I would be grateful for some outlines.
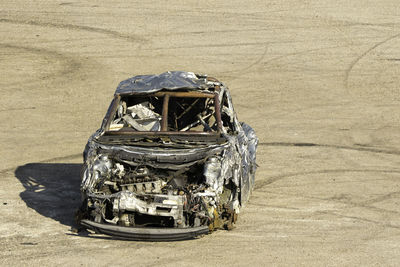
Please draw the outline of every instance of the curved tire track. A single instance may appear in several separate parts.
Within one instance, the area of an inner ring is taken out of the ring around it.
[[[400,37],[400,33],[389,37],[382,41],[377,43],[365,51],[352,61],[349,66],[346,70],[345,72],[344,83],[345,88],[348,89],[348,82],[350,74],[353,69],[358,62],[363,58],[369,54],[369,53],[377,48],[382,45],[396,38]]]
[[[126,40],[132,42],[138,42],[142,43],[148,40],[144,38],[136,35],[128,35],[120,33],[116,31],[99,28],[88,26],[69,24],[48,23],[31,20],[27,21],[18,20],[2,18],[0,19],[0,23],[7,23],[14,24],[27,25],[45,27],[57,28],[61,29],[76,30],[91,32],[104,34],[112,37]]]
[[[340,196],[338,197],[324,198],[312,196],[307,196],[303,195],[274,192],[270,191],[264,191],[265,193],[288,195],[297,197],[305,199],[310,199],[318,201],[318,202],[325,201],[337,203],[344,204],[350,207],[357,208],[361,208],[369,210],[380,214],[384,213],[388,213],[396,215],[400,215],[400,212],[394,210],[390,210],[377,207],[371,205],[377,202],[383,201],[397,196],[400,194],[398,191],[389,193],[379,197],[360,202],[356,202],[349,200],[345,197]],[[387,171],[383,170],[366,170],[338,169],[336,170],[323,170],[308,172],[295,173],[274,177],[278,179],[269,182],[271,183],[284,178],[289,177],[300,175],[326,173],[354,172],[362,172],[393,173],[400,174],[400,170],[391,170]],[[340,214],[336,212],[327,210],[328,211],[319,211],[313,212],[311,216],[318,214],[327,214],[335,216],[342,218],[347,218],[376,224],[377,225],[383,227],[395,228],[400,229],[400,226],[395,225],[388,223],[383,222],[369,219],[358,216],[352,216]],[[258,185],[258,189],[268,184],[268,183],[262,185]],[[293,207],[285,207],[287,208],[294,209]]]
[[[49,50],[45,49],[28,46],[22,46],[5,43],[0,43],[0,48],[7,48],[24,51],[41,56],[47,56],[58,61],[62,62],[63,67],[60,71],[54,72],[46,76],[46,79],[53,77],[62,76],[69,74],[78,72],[81,68],[81,62],[56,51]],[[29,83],[30,81],[25,80],[20,83]]]
[[[307,49],[301,51],[293,52],[273,57],[263,62],[264,59],[267,54],[268,48],[268,44],[270,43],[265,43],[265,50],[263,54],[260,54],[258,58],[254,61],[248,65],[242,68],[233,70],[228,70],[220,73],[223,75],[233,75],[230,73],[239,73],[236,75],[231,77],[237,78],[235,77],[240,77],[248,73],[249,73],[248,70],[257,65],[261,63],[265,65],[267,65],[279,60],[282,59],[298,56],[320,51],[332,49],[336,49],[344,47],[343,45],[326,47],[321,48]]]
[[[388,213],[396,215],[400,215],[400,212],[394,210],[390,210],[372,206],[375,203],[398,197],[400,193],[399,191],[395,191],[373,198],[360,202],[355,202],[350,200],[345,197],[339,197],[323,198],[301,195],[293,195],[301,198],[314,199],[318,201],[326,201],[344,204],[351,207],[359,208],[363,208],[380,214],[384,213]],[[263,189],[262,188],[277,181],[296,176],[303,176],[319,174],[340,173],[386,173],[400,175],[400,170],[394,169],[390,170],[380,169],[324,169],[322,170],[318,170],[302,172],[289,173],[273,176],[261,181],[256,181],[255,190]],[[400,151],[394,150],[388,150],[376,149],[368,147],[358,147],[334,145],[310,143],[282,142],[263,142],[258,145],[265,146],[301,147],[318,147],[334,149],[339,149],[375,153],[379,153],[393,155],[400,155]],[[382,222],[377,220],[372,220],[358,216],[345,215],[330,211],[320,211],[316,213],[333,215],[342,218],[352,219],[365,222],[372,223],[378,226],[400,229],[400,226],[389,223]],[[263,191],[276,194],[277,192]],[[286,193],[278,193],[278,194],[289,195]]]

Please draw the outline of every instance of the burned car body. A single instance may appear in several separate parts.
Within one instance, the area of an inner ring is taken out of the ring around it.
[[[130,239],[177,240],[192,238],[219,228],[231,229],[235,222],[240,209],[248,199],[253,188],[256,168],[256,151],[258,140],[253,129],[245,123],[240,123],[234,111],[231,98],[227,87],[216,79],[187,72],[174,71],[161,74],[136,76],[120,83],[100,128],[90,138],[85,148],[81,188],[83,202],[77,214],[77,220],[80,225],[98,232]]]

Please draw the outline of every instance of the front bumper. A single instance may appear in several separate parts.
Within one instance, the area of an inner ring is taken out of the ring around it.
[[[206,226],[193,227],[185,228],[146,228],[117,226],[113,225],[97,223],[89,220],[81,220],[80,224],[86,228],[94,230],[95,232],[127,239],[141,241],[174,241],[192,239],[198,237],[196,236],[204,235],[209,233],[209,228]]]

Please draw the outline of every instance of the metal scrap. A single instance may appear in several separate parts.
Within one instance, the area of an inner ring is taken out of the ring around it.
[[[101,127],[89,140],[84,152],[84,165],[82,175],[81,191],[84,200],[77,216],[81,225],[102,232],[126,237],[145,238],[142,230],[126,230],[125,227],[153,227],[148,230],[156,240],[163,240],[169,237],[183,239],[206,233],[205,229],[212,231],[216,229],[232,229],[237,219],[238,213],[249,197],[253,187],[256,168],[256,152],[258,140],[253,129],[246,124],[238,121],[227,86],[213,78],[186,72],[167,72],[160,75],[146,75],[136,76],[120,83]],[[165,229],[178,228],[180,234]]]

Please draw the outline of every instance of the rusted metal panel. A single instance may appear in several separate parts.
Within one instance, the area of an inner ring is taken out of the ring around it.
[[[161,131],[165,132],[166,131],[168,130],[168,108],[170,95],[169,94],[165,94],[167,95],[164,95],[163,105],[162,114],[162,124]]]
[[[215,109],[215,115],[218,127],[218,131],[221,131],[222,129],[221,113],[221,109],[218,95],[215,95],[214,99]]]

